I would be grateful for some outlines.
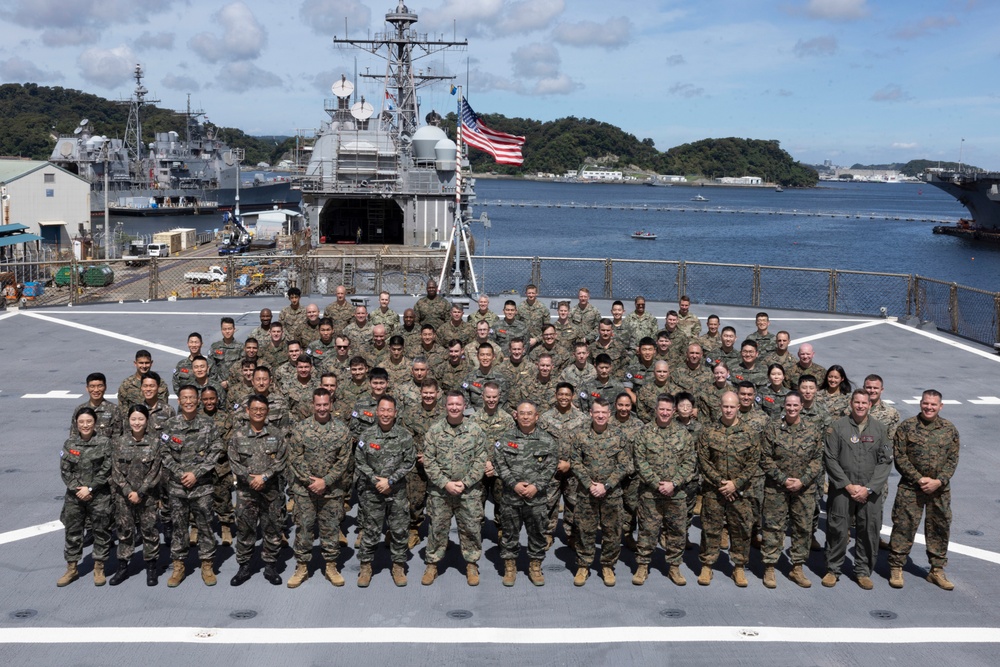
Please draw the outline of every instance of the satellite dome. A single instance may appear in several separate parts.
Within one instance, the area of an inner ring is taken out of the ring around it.
[[[441,128],[434,126],[423,126],[414,133],[412,138],[415,158],[418,160],[435,160],[435,148],[438,142],[443,139],[447,140],[447,135]]]

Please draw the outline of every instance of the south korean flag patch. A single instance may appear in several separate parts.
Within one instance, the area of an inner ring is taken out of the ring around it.
[[[358,444],[358,448],[360,449],[364,449],[366,443],[363,440],[359,440]]]

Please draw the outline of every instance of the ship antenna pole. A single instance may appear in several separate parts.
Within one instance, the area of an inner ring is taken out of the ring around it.
[[[462,185],[461,162],[462,125],[461,120],[461,112],[462,90],[459,85],[457,97],[456,132],[456,168],[455,191],[455,212],[453,228],[448,251],[454,250],[454,258],[453,281],[451,293],[454,297],[463,295],[461,269],[461,244],[460,240],[461,228],[461,193]]]

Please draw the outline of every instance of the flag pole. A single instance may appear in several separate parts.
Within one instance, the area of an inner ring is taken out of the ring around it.
[[[462,164],[461,160],[462,154],[462,105],[463,95],[462,86],[457,86],[456,145],[455,198],[455,212],[451,245],[455,252],[453,273],[452,278],[453,282],[451,296],[464,296],[461,268],[461,256],[463,232],[461,227],[462,223],[461,201],[462,189]]]

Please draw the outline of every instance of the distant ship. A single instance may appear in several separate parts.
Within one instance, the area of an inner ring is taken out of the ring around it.
[[[961,220],[957,226],[938,226],[933,229],[935,233],[953,235],[1000,242],[1000,172],[976,172],[972,173],[934,169],[930,169],[924,172],[924,180],[953,196],[970,212],[971,220]]]
[[[142,138],[142,109],[147,103],[142,70],[138,64],[134,71],[136,86],[129,102],[129,118],[124,140],[95,135],[88,119],[83,119],[71,135],[61,136],[57,139],[49,161],[85,178],[91,183],[91,217],[103,217],[106,199],[110,213],[121,215],[169,215],[211,213],[218,209],[230,209],[235,206],[241,153],[216,137],[213,128],[203,125],[200,120],[201,112],[186,111],[184,137],[175,131],[155,133],[154,141],[146,145]],[[287,178],[266,179],[256,175],[253,181],[239,184],[240,207],[242,211],[297,207],[300,198]]]

